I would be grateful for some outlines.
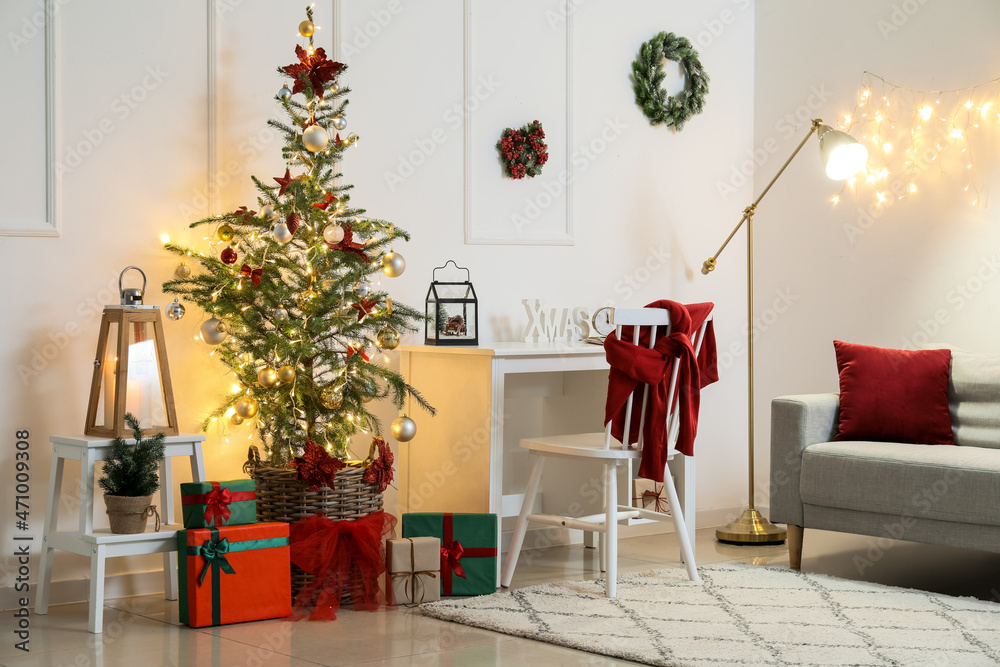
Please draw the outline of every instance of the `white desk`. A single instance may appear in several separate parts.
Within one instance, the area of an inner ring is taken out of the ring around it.
[[[159,470],[160,490],[159,513],[165,520],[158,531],[130,535],[114,534],[107,530],[95,531],[93,525],[93,513],[95,482],[95,463],[106,458],[115,440],[88,436],[51,436],[53,451],[43,532],[43,543],[36,597],[35,614],[46,614],[51,583],[53,550],[58,549],[89,557],[91,561],[89,607],[89,631],[100,634],[103,629],[103,611],[105,559],[120,556],[156,553],[163,553],[165,597],[170,600],[177,599],[176,532],[183,526],[175,523],[173,499],[173,481],[170,463],[170,457],[182,456],[189,457],[194,481],[205,481],[205,474],[201,443],[206,439],[203,435],[183,434],[165,438],[165,454]],[[79,518],[77,530],[58,532],[58,520],[64,463],[67,459],[80,461],[79,501]]]
[[[437,417],[431,417],[412,404],[405,411],[418,422],[417,437],[400,447],[400,511],[463,512],[491,512],[503,516],[516,516],[524,493],[503,495],[504,452],[517,447],[516,422],[505,428],[507,420],[518,421],[518,414],[509,412],[512,385],[541,397],[560,392],[560,386],[531,386],[526,374],[607,371],[603,347],[582,342],[556,343],[495,343],[478,347],[401,346],[401,374],[438,409]],[[677,456],[670,463],[693,545],[695,529],[695,481],[693,457]],[[602,430],[606,381],[605,374],[598,404],[588,406],[590,414],[586,427],[562,432],[589,432]],[[524,435],[542,435],[534,431]]]

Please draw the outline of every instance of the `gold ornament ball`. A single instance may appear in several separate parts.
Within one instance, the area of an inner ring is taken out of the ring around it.
[[[278,373],[274,368],[266,367],[258,372],[257,379],[260,385],[267,388],[274,386],[278,381]]]
[[[250,419],[256,416],[259,410],[259,405],[257,400],[250,396],[245,396],[240,398],[235,405],[235,414],[244,419]]]
[[[285,365],[280,367],[277,371],[278,380],[284,383],[291,383],[295,377],[295,370],[293,366],[289,365]]]
[[[213,317],[203,322],[200,329],[202,339],[208,344],[213,346],[220,344],[226,339],[227,335],[226,327],[224,323],[216,318]]]
[[[325,129],[318,125],[312,125],[303,131],[302,138],[302,142],[305,148],[312,152],[318,152],[324,150],[328,144],[329,140],[329,136]]]
[[[306,20],[300,23],[298,27],[298,33],[304,37],[311,37],[315,32],[315,27],[313,22]]]
[[[404,272],[406,263],[403,257],[398,253],[391,251],[382,257],[381,263],[382,265],[382,272],[387,276],[393,278],[400,276]]]
[[[392,436],[399,442],[406,442],[412,440],[416,434],[416,426],[415,422],[404,414],[392,422],[391,427]]]
[[[375,396],[366,394],[362,396],[362,402],[367,404],[373,400],[374,400]]]
[[[223,241],[227,242],[232,240],[236,231],[228,224],[223,224],[218,228],[217,233],[218,238]]]
[[[299,294],[296,299],[296,303],[300,311],[305,312],[311,310],[314,305],[318,295],[313,289],[307,289],[307,290]]]
[[[185,263],[181,263],[177,268],[175,272],[177,277],[182,279],[186,279],[191,276],[192,271],[190,267]]]
[[[322,390],[320,399],[323,406],[331,410],[339,408],[343,403],[343,393],[332,386],[328,386]]]
[[[238,426],[244,423],[244,419],[237,414],[234,413],[230,418],[231,425]]]
[[[400,336],[399,332],[389,325],[379,330],[376,336],[376,340],[379,346],[385,350],[394,350],[400,345]]]

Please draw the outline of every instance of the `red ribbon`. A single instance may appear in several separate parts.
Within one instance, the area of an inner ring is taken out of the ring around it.
[[[363,344],[360,348],[355,348],[348,343],[347,350],[347,357],[348,361],[352,356],[356,354],[362,357],[366,361],[370,361],[370,356],[366,353]]]
[[[479,548],[465,548],[458,541],[453,539],[453,513],[443,513],[443,536],[441,554],[441,572],[443,591],[443,595],[452,595],[452,585],[453,573],[463,578],[467,578],[463,568],[460,563],[461,557],[488,557],[497,555],[497,549],[485,547]]]
[[[318,513],[300,520],[290,526],[290,556],[292,563],[315,577],[301,589],[294,602],[293,617],[301,618],[307,615],[311,620],[335,618],[340,605],[342,592],[347,589],[356,608],[373,611],[386,602],[379,585],[380,577],[386,573],[384,540],[395,533],[395,518],[380,510],[356,520],[332,520]]]
[[[216,527],[224,525],[231,515],[231,511],[228,507],[232,501],[230,489],[226,488],[222,489],[219,482],[212,482],[212,489],[207,495],[206,511],[204,517],[206,525],[211,526],[214,516]]]
[[[250,277],[253,285],[255,286],[259,286],[261,282],[262,268],[252,269],[247,264],[243,264],[241,270],[241,275]]]
[[[643,491],[640,500],[643,507],[645,507],[647,499],[652,501],[655,511],[659,513],[667,513],[669,509],[669,504],[662,494],[663,490],[663,485],[660,485],[658,489],[654,483],[654,491]]]

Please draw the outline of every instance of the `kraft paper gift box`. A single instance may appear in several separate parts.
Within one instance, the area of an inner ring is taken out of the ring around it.
[[[670,512],[668,494],[664,487],[664,483],[659,483],[652,480],[641,478],[633,479],[634,487],[633,498],[634,502],[633,506],[655,512],[669,514]]]
[[[193,628],[283,617],[291,614],[291,594],[289,542],[289,524],[281,521],[248,525],[180,530],[177,534],[179,599],[180,621]]]
[[[404,513],[402,517],[402,537],[436,537],[441,540],[440,573],[441,580],[440,589],[442,595],[477,595],[495,593],[497,588],[497,551],[498,527],[497,514],[425,513]]]
[[[393,593],[390,603],[419,605],[424,602],[436,601],[440,599],[440,575],[441,541],[435,537],[414,537],[416,538],[389,539],[386,544],[386,560]]]
[[[205,528],[251,524],[256,522],[255,482],[249,478],[222,482],[196,482],[180,484],[183,524],[185,528]]]

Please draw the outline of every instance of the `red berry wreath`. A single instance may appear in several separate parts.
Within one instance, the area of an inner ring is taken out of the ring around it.
[[[532,178],[540,174],[548,158],[547,146],[544,140],[545,134],[539,121],[535,120],[518,130],[507,128],[503,131],[501,138],[496,145],[506,175],[514,179],[521,179],[527,176]]]

